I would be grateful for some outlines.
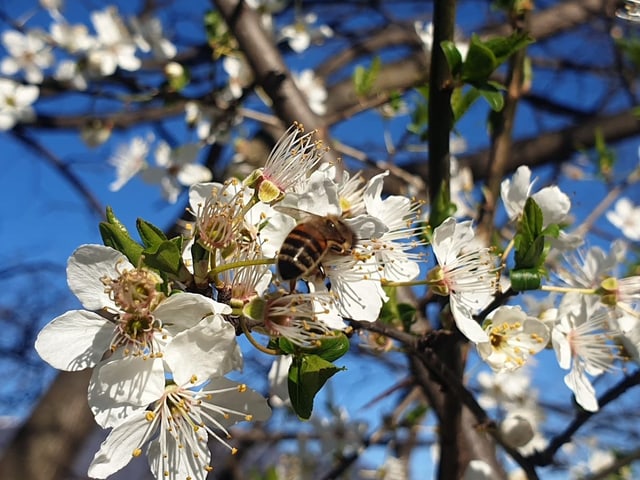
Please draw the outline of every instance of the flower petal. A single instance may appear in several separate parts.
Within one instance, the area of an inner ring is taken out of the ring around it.
[[[36,352],[48,363],[59,370],[72,371],[77,371],[92,367],[98,363],[108,348],[115,328],[104,318],[95,313],[82,310],[72,310],[56,318],[42,329],[38,335],[35,344]]]
[[[164,328],[175,335],[186,329],[193,327],[200,322],[203,318],[213,314],[227,314],[231,312],[231,308],[227,305],[216,302],[213,300],[198,294],[184,292],[172,295],[160,303],[153,313],[156,318],[162,322]]]
[[[219,315],[211,315],[194,327],[177,334],[167,347],[164,353],[164,359],[173,372],[175,382],[180,385],[189,382],[194,374],[199,380],[213,376],[222,376],[233,370],[240,370],[242,366],[242,355],[236,341],[235,328]]]
[[[127,403],[132,405],[147,406],[161,396],[165,383],[165,375],[162,360],[158,358],[146,358],[129,356],[98,365],[97,379],[103,394],[114,402],[119,403]]]
[[[101,280],[105,276],[116,279],[120,276],[117,269],[122,270],[134,269],[133,267],[123,254],[109,247],[89,244],[81,246],[73,252],[68,262],[67,271],[67,277],[69,286],[73,292],[87,310],[97,310],[107,307],[114,307],[114,303],[105,291],[105,287]]]
[[[129,463],[137,448],[139,448],[147,435],[147,432],[151,424],[146,418],[146,413],[143,409],[130,416],[112,430],[107,438],[102,444],[89,467],[88,474],[91,478],[104,479],[121,469]]]

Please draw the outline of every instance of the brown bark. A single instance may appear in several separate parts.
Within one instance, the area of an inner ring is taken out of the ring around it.
[[[32,415],[20,429],[0,460],[0,479],[5,480],[53,480],[67,477],[74,459],[87,437],[96,426],[88,406],[86,392],[91,370],[86,370],[81,372],[61,372],[36,407]]]

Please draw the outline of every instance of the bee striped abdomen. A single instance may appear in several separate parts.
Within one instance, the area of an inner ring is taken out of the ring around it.
[[[304,225],[298,225],[288,235],[280,250],[277,263],[278,273],[283,280],[291,280],[303,277],[313,271],[317,270],[322,258],[326,252],[326,242],[323,241],[323,237],[318,235],[319,232],[305,228]]]

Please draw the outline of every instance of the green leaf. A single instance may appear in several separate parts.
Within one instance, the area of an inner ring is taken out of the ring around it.
[[[349,351],[350,345],[349,340],[345,334],[341,332],[337,332],[335,337],[329,337],[321,340],[321,345],[317,348],[313,349],[314,354],[329,362],[332,362],[338,359],[344,355]]]
[[[453,41],[446,40],[441,42],[441,47],[443,51],[448,64],[452,75],[455,77],[459,75],[462,68],[463,60],[461,54]]]
[[[463,92],[463,88],[459,87],[454,89],[451,99],[451,105],[454,118],[454,124],[463,117],[463,116],[481,95],[477,88],[473,87]]]
[[[490,107],[494,111],[501,111],[504,105],[504,98],[502,92],[494,86],[489,83],[485,83],[476,87],[475,87],[479,95],[486,100]]]
[[[167,273],[175,277],[179,276],[181,272],[182,262],[182,256],[180,251],[174,242],[167,240],[154,247],[150,247],[144,250],[144,261],[146,265],[159,271]]]
[[[514,291],[536,290],[541,287],[542,273],[535,269],[519,269],[517,270],[512,270],[509,276],[511,287]]]
[[[529,36],[526,32],[516,32],[507,37],[494,37],[483,42],[486,47],[492,51],[499,65],[509,58],[513,54],[532,43],[534,43],[534,39]]]
[[[283,353],[297,355],[295,354],[316,355],[329,362],[334,361],[341,357],[348,352],[350,345],[349,340],[344,333],[336,331],[334,337],[328,337],[320,340],[320,346],[313,348],[302,348],[297,346],[287,339],[283,337],[278,338],[277,342],[277,346]]]
[[[364,97],[370,94],[373,88],[374,83],[378,76],[381,66],[381,62],[380,57],[377,56],[373,59],[369,69],[359,65],[355,68],[353,78],[356,95],[360,97]]]
[[[289,370],[288,381],[288,389],[293,408],[297,415],[303,419],[309,419],[312,413],[314,399],[316,395],[324,385],[326,381],[341,369],[329,362],[316,355],[304,355],[295,358]]]
[[[443,180],[437,197],[435,198],[431,207],[431,211],[429,219],[429,223],[434,229],[442,223],[447,218],[453,215],[456,210],[455,204],[451,202],[450,197],[449,183],[445,180]]]
[[[474,84],[479,83],[486,83],[490,76],[498,65],[498,62],[492,50],[484,45],[477,35],[473,35],[470,44],[467,55],[462,67],[462,80],[466,82]]]
[[[136,222],[136,226],[139,234],[144,246],[147,248],[151,247],[153,248],[158,246],[163,242],[168,240],[166,236],[162,230],[158,227],[140,218],[138,218]]]
[[[127,258],[134,266],[138,266],[143,249],[141,245],[131,238],[126,230],[121,228],[120,225],[106,222],[100,222],[99,229],[104,245],[115,249],[124,254]]]

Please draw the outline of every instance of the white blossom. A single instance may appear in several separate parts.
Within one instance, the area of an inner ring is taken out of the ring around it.
[[[6,75],[13,75],[23,70],[27,82],[33,84],[38,84],[42,83],[44,77],[43,70],[49,68],[53,63],[53,57],[51,53],[51,49],[45,42],[41,33],[34,31],[29,31],[25,34],[17,31],[9,30],[2,33],[2,41],[10,56],[3,59],[0,65],[0,71]]]
[[[204,480],[212,469],[210,452],[207,447],[207,440],[211,437],[235,454],[236,449],[229,444],[230,433],[227,428],[239,421],[264,421],[270,416],[270,410],[263,397],[243,384],[239,384],[220,377],[214,377],[201,381],[193,377],[181,385],[172,382],[151,388],[149,393],[155,398],[150,405],[134,410],[122,421],[115,426],[94,457],[87,473],[93,478],[104,479],[121,469],[133,458],[142,455],[145,445],[151,471],[157,479],[180,480],[186,478]]]
[[[526,362],[530,355],[534,355],[545,348],[550,338],[549,331],[543,322],[534,317],[530,317],[518,307],[506,306],[501,306],[490,314],[485,323],[484,329],[488,335],[489,341],[476,344],[478,351],[483,360],[495,371],[511,371],[521,368]]]
[[[312,13],[307,14],[297,18],[294,24],[284,26],[280,31],[280,35],[281,39],[285,39],[288,43],[291,49],[297,53],[301,53],[308,49],[311,43],[319,43],[325,38],[329,38],[333,36],[333,30],[327,25],[323,24],[318,26],[314,26],[317,22],[318,18],[316,14]]]
[[[118,191],[139,172],[148,166],[147,159],[152,138],[134,137],[128,145],[121,145],[114,156],[109,159],[109,163],[116,168],[116,180],[110,184],[110,191]]]
[[[624,236],[633,241],[640,241],[640,206],[635,206],[628,197],[621,197],[616,203],[613,210],[609,210],[606,214],[606,218],[616,227],[621,230]]]
[[[305,97],[311,110],[318,115],[324,115],[326,112],[327,91],[320,78],[316,76],[313,70],[309,69],[305,69],[300,72],[292,72],[293,79],[296,85]]]
[[[39,88],[34,85],[22,85],[9,79],[0,79],[0,130],[8,130],[14,127],[17,123],[34,121],[35,116],[35,112],[32,105],[39,97]]]
[[[569,197],[565,194],[556,186],[544,187],[539,191],[532,194],[533,182],[531,182],[531,170],[526,166],[519,166],[511,179],[505,179],[501,185],[501,196],[508,215],[511,220],[516,220],[522,215],[527,198],[532,197],[540,208],[543,216],[543,226],[545,227],[551,224],[557,224],[565,220],[570,208],[571,204]]]
[[[489,342],[489,337],[473,316],[490,301],[497,291],[499,276],[496,257],[489,248],[474,248],[468,249],[475,236],[471,221],[456,223],[455,218],[449,217],[433,231],[432,248],[439,266],[433,269],[428,275],[435,293],[442,295],[449,295],[451,311],[457,327],[470,340],[475,343]]]
[[[205,166],[195,163],[200,147],[196,144],[185,144],[173,150],[166,142],[162,141],[156,148],[155,154],[156,166],[151,166],[143,170],[141,175],[143,180],[149,183],[161,185],[163,197],[170,203],[176,203],[177,199],[183,188],[199,183],[211,181],[212,176],[211,171]]]
[[[158,18],[146,16],[140,19],[136,17],[130,18],[130,23],[133,33],[133,39],[140,50],[144,52],[151,52],[156,59],[167,60],[175,57],[177,50],[174,44],[165,37],[163,31],[161,22]]]
[[[141,65],[141,60],[136,57],[136,46],[115,7],[108,7],[101,11],[95,11],[91,13],[91,20],[97,33],[96,42],[89,51],[88,58],[90,66],[102,76],[112,75],[118,67],[128,71],[137,71]]]

